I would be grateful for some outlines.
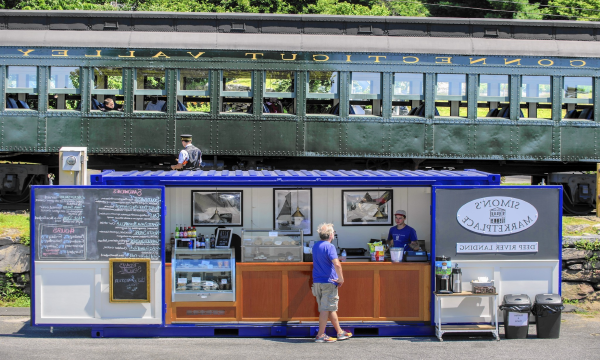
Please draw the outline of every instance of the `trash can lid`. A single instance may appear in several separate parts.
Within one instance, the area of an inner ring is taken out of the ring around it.
[[[504,298],[503,305],[531,305],[531,301],[528,295],[524,294],[508,294],[504,296]]]
[[[561,305],[563,304],[561,296],[557,294],[537,294],[535,297],[535,304],[554,305]]]

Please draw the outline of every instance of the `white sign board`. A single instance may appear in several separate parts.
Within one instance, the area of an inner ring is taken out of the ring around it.
[[[486,235],[504,235],[517,233],[525,230],[533,225],[538,220],[538,211],[534,206],[527,202],[518,198],[499,196],[492,196],[473,200],[463,205],[457,212],[457,220],[460,225],[466,229],[473,232]]]
[[[508,253],[531,252],[538,252],[538,242],[487,242],[485,243],[457,243],[457,253]]]
[[[509,312],[508,321],[508,325],[511,326],[527,326],[528,324],[528,320],[529,314],[527,313],[523,313]]]

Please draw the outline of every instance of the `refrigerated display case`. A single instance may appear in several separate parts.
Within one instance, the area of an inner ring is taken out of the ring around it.
[[[304,243],[302,230],[281,230],[259,229],[242,229],[242,262],[299,262],[303,261],[303,251]]]
[[[172,302],[191,301],[235,301],[235,256],[232,249],[193,249],[175,248],[173,252],[172,265]]]

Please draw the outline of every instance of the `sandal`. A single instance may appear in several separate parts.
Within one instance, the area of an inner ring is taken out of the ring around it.
[[[333,338],[332,338],[324,334],[322,336],[318,337],[316,337],[314,341],[317,343],[330,343],[335,342],[338,340]]]

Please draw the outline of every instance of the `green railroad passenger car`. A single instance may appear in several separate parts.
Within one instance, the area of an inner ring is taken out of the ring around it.
[[[475,168],[507,175],[523,174],[549,178],[553,172],[594,170],[600,158],[600,113],[594,103],[600,102],[600,24],[591,22],[294,15],[101,12],[0,11],[0,116],[2,123],[0,151],[5,160],[34,162],[57,167],[57,151],[64,146],[87,146],[90,169],[167,169],[180,149],[178,134],[193,133],[195,145],[202,149],[205,168],[250,169],[264,168],[357,169]],[[585,197],[579,185],[584,184],[595,194],[595,185],[584,181],[567,191],[567,202],[592,205],[594,198]],[[103,102],[110,98],[116,104],[115,111],[103,111]]]

